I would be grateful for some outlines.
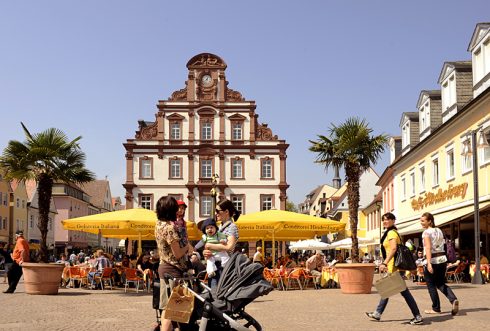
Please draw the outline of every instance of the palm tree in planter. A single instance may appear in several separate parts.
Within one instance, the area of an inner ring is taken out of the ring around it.
[[[38,227],[41,233],[41,241],[40,258],[41,262],[48,262],[48,254],[46,240],[48,229],[49,214],[53,183],[57,181],[79,184],[89,182],[95,179],[95,175],[84,167],[85,155],[81,150],[79,144],[80,136],[71,141],[67,137],[60,129],[51,128],[39,133],[31,134],[22,122],[21,123],[26,139],[23,143],[15,140],[10,141],[0,157],[0,167],[4,171],[6,180],[17,180],[22,181],[35,180],[37,184],[39,216]]]
[[[357,234],[358,220],[358,213],[360,197],[360,176],[373,165],[375,165],[383,152],[389,138],[385,135],[371,136],[373,131],[365,120],[354,117],[346,119],[346,122],[338,126],[332,124],[329,130],[329,137],[318,134],[318,140],[311,142],[310,151],[317,153],[317,163],[324,164],[327,169],[330,167],[337,168],[344,168],[347,184],[347,188],[352,245],[351,254],[352,262],[359,262],[359,251]]]

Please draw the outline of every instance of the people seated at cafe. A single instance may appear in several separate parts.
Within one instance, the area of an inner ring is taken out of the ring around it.
[[[295,261],[288,255],[286,255],[285,260],[285,267],[288,268],[288,269],[297,267],[297,265],[296,261]]]
[[[110,261],[109,260],[104,254],[103,250],[97,250],[96,254],[97,256],[95,266],[94,265],[95,271],[88,272],[88,282],[91,286],[92,282],[93,284],[94,276],[100,276],[102,273],[104,268],[111,267]]]
[[[136,269],[137,269],[139,274],[143,277],[143,279],[148,286],[150,282],[152,274],[152,268],[153,266],[149,261],[150,256],[146,254],[145,255],[141,255],[138,259],[136,265],[137,265]]]
[[[488,258],[484,255],[482,254],[480,258],[480,264],[482,265],[489,264],[489,262]]]
[[[324,258],[324,254],[320,251],[316,251],[315,255],[311,256],[306,262],[306,268],[309,273],[311,273],[311,275],[315,276],[314,280],[314,284],[316,290],[321,288],[320,283],[321,273],[323,266],[325,266]]]
[[[457,253],[456,251],[456,261],[452,262],[447,264],[446,269],[448,271],[453,271],[458,267],[461,262],[458,251]]]

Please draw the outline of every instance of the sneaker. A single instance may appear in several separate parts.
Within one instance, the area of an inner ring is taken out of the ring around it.
[[[419,315],[414,318],[410,320],[409,324],[414,325],[422,324],[423,322],[423,320],[421,316]]]
[[[457,314],[459,310],[459,302],[458,300],[454,300],[452,304],[452,308],[451,313],[453,316]]]
[[[375,312],[366,312],[365,314],[371,319],[373,320],[380,321],[380,318],[381,316]]]

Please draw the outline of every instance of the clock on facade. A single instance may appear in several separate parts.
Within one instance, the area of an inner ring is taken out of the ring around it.
[[[212,79],[210,75],[204,75],[201,79],[202,83],[205,85],[211,85],[212,81]]]

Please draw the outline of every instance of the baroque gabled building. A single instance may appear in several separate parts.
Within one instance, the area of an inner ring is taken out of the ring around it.
[[[288,185],[286,179],[286,152],[288,145],[285,141],[278,138],[266,124],[259,124],[255,101],[246,100],[241,93],[230,88],[226,76],[227,64],[218,56],[208,53],[203,53],[193,57],[187,64],[188,73],[185,87],[172,93],[169,99],[158,101],[154,122],[140,120],[138,129],[134,138],[125,142],[127,175],[125,184],[127,208],[141,207],[154,209],[156,202],[161,196],[168,195],[184,200],[188,206],[186,218],[196,220],[210,216],[212,212],[213,200],[211,193],[213,187],[217,188],[218,199],[225,198],[230,199],[243,214],[274,208],[284,210],[286,206],[286,192]]]

